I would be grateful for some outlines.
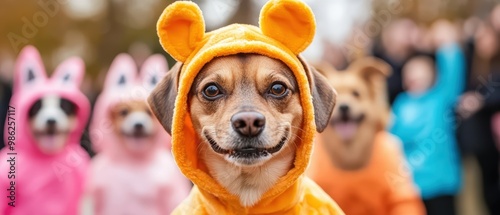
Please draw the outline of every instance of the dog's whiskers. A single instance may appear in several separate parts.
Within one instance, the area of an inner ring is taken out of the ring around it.
[[[302,132],[304,132],[306,131],[302,128],[297,126],[290,125],[291,128],[295,128]]]
[[[207,146],[207,142],[206,144],[204,139],[203,142],[198,144],[197,147],[197,152],[200,153],[204,151],[205,149],[206,151]]]
[[[277,130],[279,132],[287,132],[288,130],[288,128],[284,127],[278,127]],[[293,137],[297,138],[302,141],[302,138],[298,135],[296,133],[290,132],[290,136]],[[288,137],[286,137],[288,142],[289,140],[290,142],[290,138]]]

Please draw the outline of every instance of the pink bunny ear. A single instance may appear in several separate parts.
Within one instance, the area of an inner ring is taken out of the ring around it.
[[[78,57],[71,57],[60,64],[56,69],[51,79],[56,82],[62,84],[70,84],[75,85],[79,87],[83,79],[84,74],[85,70],[85,65],[82,59]]]
[[[104,89],[119,89],[130,86],[135,83],[136,78],[137,68],[135,63],[133,59],[130,55],[122,53],[117,56],[113,61],[108,72],[105,83]]]
[[[23,89],[32,87],[38,83],[45,81],[47,78],[44,66],[42,62],[40,54],[36,48],[32,46],[25,46],[21,51],[16,62],[15,69],[13,91],[17,92]]]
[[[168,70],[168,63],[166,59],[163,55],[159,54],[156,54],[151,56],[147,59],[146,60],[141,68],[140,76],[141,78],[141,82],[142,86],[148,90],[152,90],[156,85],[161,80]]]

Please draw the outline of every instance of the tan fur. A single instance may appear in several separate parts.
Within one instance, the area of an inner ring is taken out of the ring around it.
[[[274,183],[290,169],[295,153],[295,143],[302,121],[302,108],[299,101],[298,86],[285,76],[293,76],[290,70],[280,61],[257,55],[249,55],[245,56],[233,56],[214,59],[202,69],[198,75],[193,86],[190,104],[191,116],[195,130],[200,134],[207,132],[223,149],[230,149],[234,147],[232,137],[235,133],[230,124],[230,118],[236,113],[243,110],[254,110],[263,114],[266,118],[266,127],[261,136],[267,140],[263,147],[270,148],[278,144],[283,135],[287,135],[289,142],[277,153],[270,158],[255,165],[247,166],[231,162],[223,156],[215,152],[206,144],[200,148],[199,153],[205,161],[211,175],[231,193],[240,197],[242,205],[250,206],[256,203],[264,192],[268,190]],[[206,102],[200,93],[205,85],[211,82],[218,82],[229,96],[226,100],[219,102]],[[279,102],[259,95],[265,94],[274,81],[280,81],[291,87],[293,92],[289,97]],[[241,89],[243,82],[253,86],[253,92]]]
[[[301,130],[303,118],[298,86],[291,70],[282,62],[262,55],[252,54],[238,54],[213,59],[200,70],[192,85],[189,95],[189,111],[194,128],[202,142],[198,148],[199,155],[204,161],[211,176],[231,193],[238,196],[242,205],[248,207],[257,203],[265,192],[271,188],[275,183],[291,169],[295,156],[296,146],[301,143],[299,138]],[[213,139],[219,147],[225,150],[233,150],[239,141],[238,136],[231,124],[231,116],[243,111],[250,111],[257,112],[265,116],[265,126],[259,137],[261,144],[259,148],[271,148],[279,144],[284,137],[286,141],[282,148],[269,156],[253,159],[250,164],[243,164],[230,158],[227,154],[216,153],[209,143],[208,137]],[[174,101],[177,95],[178,82],[182,64],[177,63],[155,89],[149,98],[149,103],[153,112],[157,117],[167,132],[171,133],[174,105]],[[326,79],[299,57],[306,71],[311,88],[315,115],[316,131],[321,132],[326,128],[335,104],[336,92],[327,84]],[[215,101],[209,101],[202,94],[206,86],[215,83],[222,88],[224,97]],[[279,99],[269,98],[269,89],[276,83],[284,84],[289,91],[286,97]]]
[[[138,111],[139,112],[144,112],[148,114],[148,115],[152,115],[151,111],[148,105],[145,101],[128,101],[126,102],[121,102],[115,105],[111,108],[111,117],[113,128],[117,133],[118,134],[120,134],[120,127],[125,119],[126,115],[127,115],[132,112]],[[123,113],[126,112],[126,114]]]
[[[362,168],[370,158],[375,134],[386,127],[389,116],[389,109],[386,95],[385,78],[390,74],[390,68],[385,62],[372,58],[365,58],[357,61],[352,64],[344,71],[337,71],[331,66],[325,63],[316,64],[316,68],[328,79],[328,82],[337,90],[337,104],[334,110],[330,125],[319,136],[326,145],[329,155],[336,166],[343,169],[352,170]],[[339,134],[336,125],[342,119],[340,107],[346,104],[349,108],[350,119],[363,119],[356,123],[357,128],[353,136],[347,139]]]
[[[124,149],[133,154],[146,151],[153,147],[149,140],[154,137],[155,132],[157,129],[154,122],[156,121],[146,101],[136,100],[120,102],[110,108],[110,117],[113,129],[123,145]],[[145,128],[139,131],[132,130],[134,121],[130,120],[131,114],[140,114],[145,121],[143,121]],[[130,128],[127,130],[124,128]]]

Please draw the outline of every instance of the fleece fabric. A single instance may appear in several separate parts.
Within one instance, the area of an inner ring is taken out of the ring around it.
[[[126,54],[120,54],[114,60],[107,75],[104,87],[96,102],[90,128],[93,146],[99,152],[92,161],[90,178],[88,184],[88,192],[94,203],[94,210],[96,214],[106,215],[123,214],[149,214],[154,215],[169,214],[188,194],[191,187],[188,180],[182,175],[175,164],[170,151],[170,137],[157,120],[155,134],[151,139],[137,140],[126,140],[120,137],[112,126],[113,122],[110,117],[111,111],[115,105],[121,102],[142,101],[146,103],[146,98],[159,81],[164,75],[168,68],[166,60],[161,54],[153,55],[145,61],[139,74],[133,58]],[[133,144],[152,145],[148,150],[135,153],[126,150],[123,141],[134,141]]]
[[[418,187],[424,200],[443,195],[457,195],[461,186],[461,166],[455,132],[455,121],[454,110],[456,102],[465,85],[465,61],[463,52],[458,44],[448,44],[439,48],[436,54],[436,80],[434,86],[426,92],[420,95],[414,95],[404,92],[397,97],[393,105],[393,112],[395,117],[391,132],[402,140],[404,147],[404,151],[414,176],[414,180]]]
[[[302,2],[297,0],[271,0],[266,3],[261,11],[259,23],[261,27],[239,24],[234,24],[206,33],[204,22],[201,11],[197,5],[191,2],[182,1],[173,3],[166,8],[158,21],[157,30],[162,47],[177,60],[183,64],[178,80],[178,86],[172,125],[172,150],[177,164],[185,176],[191,180],[195,185],[189,197],[175,210],[173,214],[343,214],[334,201],[313,182],[303,175],[309,161],[315,133],[315,126],[311,91],[308,81],[308,72],[297,56],[310,44],[315,32],[315,20],[310,8]],[[216,57],[231,55],[240,53],[250,53],[259,54],[280,60],[292,70],[299,87],[301,104],[303,109],[303,120],[302,131],[299,137],[302,141],[298,146],[292,169],[276,183],[276,185],[265,193],[257,204],[251,207],[243,207],[236,196],[231,194],[209,175],[206,167],[202,160],[198,158],[197,148],[201,142],[194,130],[188,108],[188,94],[194,79],[204,65]]]
[[[324,144],[329,144],[320,137],[316,139],[316,143],[313,154],[313,158],[307,174],[310,177],[332,197],[347,214],[352,215],[363,215],[367,214],[378,215],[397,215],[401,214],[410,215],[422,215],[426,213],[422,202],[414,185],[410,171],[407,167],[401,147],[400,141],[392,135],[384,131],[380,131],[374,138],[372,154],[370,159],[366,166],[358,170],[344,170],[336,167],[327,153]]]
[[[5,132],[6,147],[0,151],[0,169],[5,174],[0,180],[2,195],[0,207],[0,214],[7,215],[22,215],[29,214],[52,215],[78,215],[78,209],[84,189],[84,182],[90,158],[80,145],[80,139],[88,120],[90,109],[89,101],[79,89],[84,73],[84,64],[82,60],[76,57],[68,59],[58,66],[51,78],[47,77],[39,52],[33,46],[26,46],[21,52],[15,65],[13,93],[10,103],[12,114],[7,116]],[[45,154],[35,145],[37,141],[30,130],[29,111],[37,100],[49,94],[70,100],[77,106],[76,120],[77,124],[69,134],[67,141],[62,151],[52,154]],[[14,162],[7,162],[10,158]],[[7,177],[8,173],[14,177]],[[13,208],[9,203],[16,205]],[[13,196],[11,199],[6,196]]]

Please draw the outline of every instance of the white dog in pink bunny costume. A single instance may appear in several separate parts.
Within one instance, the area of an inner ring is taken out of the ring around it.
[[[150,111],[146,99],[150,92],[163,76],[168,68],[165,58],[160,55],[154,55],[148,58],[142,67],[138,76],[136,64],[128,54],[120,54],[114,60],[107,75],[103,91],[97,100],[94,110],[94,114],[90,125],[91,139],[94,147],[98,153],[92,162],[88,191],[93,202],[93,210],[97,215],[136,214],[144,214],[153,215],[168,214],[188,195],[190,187],[188,180],[184,178],[177,168],[170,152],[170,138]]]

